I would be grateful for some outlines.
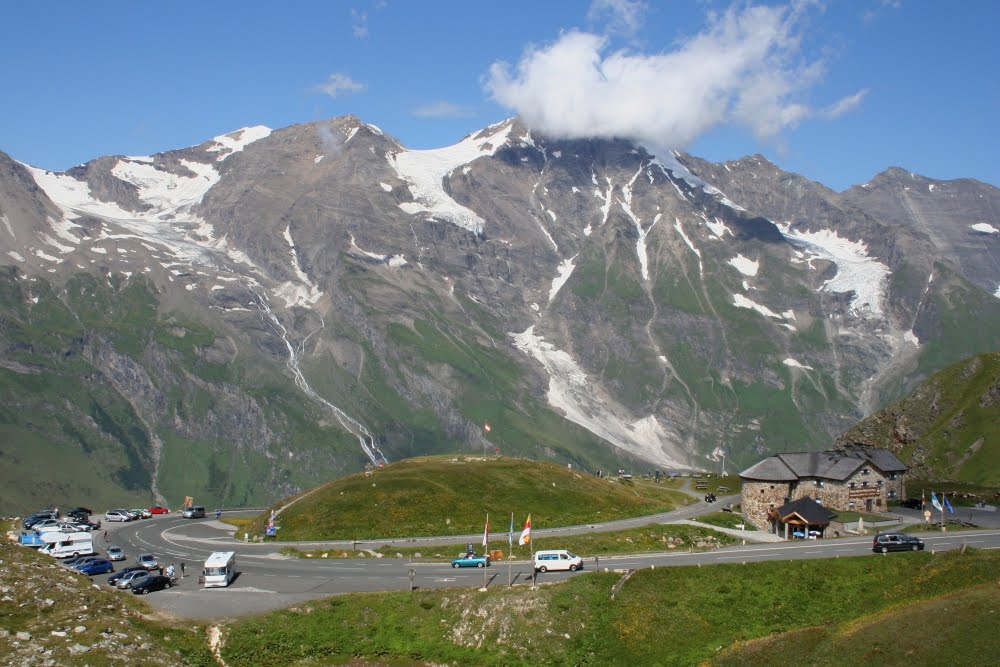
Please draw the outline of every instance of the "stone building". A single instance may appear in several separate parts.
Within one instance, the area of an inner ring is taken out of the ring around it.
[[[873,512],[885,511],[890,500],[904,499],[905,495],[904,478],[907,468],[897,457],[887,450],[867,447],[858,447],[845,450],[777,454],[761,461],[740,473],[742,481],[742,507],[744,516],[759,529],[774,532],[781,531],[780,521],[773,511],[801,498],[810,498],[826,508],[837,511],[851,510]]]

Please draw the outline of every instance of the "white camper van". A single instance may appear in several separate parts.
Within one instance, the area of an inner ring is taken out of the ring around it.
[[[204,587],[226,587],[233,579],[235,575],[235,552],[213,552],[205,562],[202,577]]]
[[[537,572],[544,573],[548,571],[564,570],[575,571],[583,568],[583,563],[582,558],[573,554],[566,550],[543,550],[534,553],[534,568]]]
[[[52,541],[41,547],[40,552],[57,558],[63,558],[94,554],[92,534],[84,532],[76,533],[45,533],[43,539],[58,536],[62,538],[57,541]]]

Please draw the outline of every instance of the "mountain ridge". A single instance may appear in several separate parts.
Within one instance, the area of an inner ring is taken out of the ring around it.
[[[414,454],[495,449],[590,467],[714,467],[721,456],[747,462],[767,452],[823,446],[865,414],[897,397],[927,373],[963,356],[1000,347],[996,328],[969,326],[1000,321],[1000,302],[964,274],[988,265],[973,255],[948,255],[919,227],[886,221],[845,196],[751,158],[716,165],[679,152],[658,156],[627,140],[550,140],[511,118],[483,129],[444,149],[411,152],[381,130],[350,116],[274,130],[247,127],[192,147],[150,156],[104,157],[59,175],[1,160],[0,213],[12,228],[0,227],[0,262],[12,267],[3,312],[17,314],[18,337],[0,329],[9,392],[19,393],[26,378],[9,368],[35,359],[14,343],[32,329],[28,310],[37,284],[51,285],[44,298],[72,302],[64,286],[87,275],[106,304],[143,275],[150,303],[126,351],[108,312],[93,320],[107,331],[100,340],[136,364],[105,369],[104,380],[119,373],[115,394],[140,398],[152,386],[160,402],[135,403],[125,421],[163,444],[168,497],[187,495],[172,460],[206,453],[202,480],[189,483],[214,498],[282,495],[340,471]],[[258,431],[232,431],[223,412],[241,394],[238,422],[252,415]],[[66,439],[64,427],[42,428],[52,442]],[[270,468],[263,489],[249,480]],[[194,425],[206,413],[214,430]],[[264,439],[236,446],[231,437]],[[53,403],[41,390],[37,406]]]

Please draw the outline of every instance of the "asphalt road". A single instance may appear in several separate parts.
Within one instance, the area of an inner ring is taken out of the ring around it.
[[[131,564],[137,554],[146,551],[156,554],[164,566],[174,562],[178,572],[183,561],[187,574],[175,588],[150,594],[146,599],[158,610],[174,617],[207,620],[237,617],[288,607],[308,600],[355,592],[408,590],[411,584],[407,571],[414,570],[413,585],[418,588],[438,588],[454,586],[494,588],[507,585],[509,576],[515,586],[531,584],[532,569],[530,561],[499,562],[486,569],[466,568],[454,569],[447,563],[422,563],[403,558],[302,559],[278,554],[284,543],[245,543],[232,539],[232,527],[213,520],[185,520],[174,514],[131,523],[106,526],[109,530],[108,543],[122,545],[130,558],[117,567]],[[655,567],[857,556],[882,557],[871,552],[871,536],[733,546],[706,552],[678,552],[586,558],[584,572],[538,574],[538,584],[557,581],[598,569],[622,570]],[[212,551],[236,550],[238,576],[228,588],[204,589],[197,584],[202,562]],[[929,550],[939,551],[959,548],[964,544],[979,548],[1000,548],[1000,529],[921,534]],[[614,523],[614,529],[681,519],[705,511],[705,507],[692,506],[672,513]],[[479,543],[480,536],[436,538],[418,538],[428,545],[467,542]],[[565,531],[585,532],[610,528],[603,524],[545,531],[550,535]],[[332,557],[351,549],[351,543],[327,543]],[[103,551],[104,541],[99,534],[94,546]],[[397,542],[411,546],[421,541],[404,540]],[[98,576],[94,581],[103,582],[107,576]],[[381,539],[376,545],[392,543]]]

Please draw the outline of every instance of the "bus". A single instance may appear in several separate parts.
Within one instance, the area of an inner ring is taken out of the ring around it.
[[[205,562],[202,577],[203,584],[205,588],[214,587],[226,587],[233,579],[235,575],[235,552],[213,552]]]

